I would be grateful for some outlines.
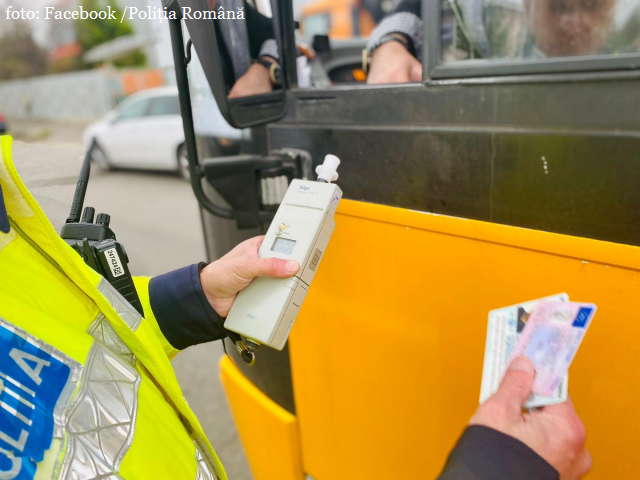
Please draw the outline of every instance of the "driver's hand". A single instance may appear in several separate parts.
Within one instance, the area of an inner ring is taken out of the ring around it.
[[[205,267],[200,274],[200,280],[206,297],[213,308],[222,318],[226,318],[236,297],[238,292],[247,287],[254,277],[267,276],[279,278],[287,278],[296,274],[299,270],[300,266],[296,260],[285,260],[274,258],[258,258],[258,251],[265,237],[259,236],[245,241],[237,246],[223,257]]]
[[[367,81],[368,84],[386,84],[397,83],[422,82],[422,64],[402,45],[399,42],[391,41],[380,46],[374,50],[371,60]]]
[[[574,480],[580,478],[590,470],[592,463],[591,456],[585,448],[585,429],[570,400],[564,403],[548,406],[530,413],[522,413],[522,406],[531,393],[535,375],[534,366],[527,357],[519,357],[512,362],[507,371],[497,392],[480,406],[470,421],[470,425],[481,425],[489,427],[511,436],[526,444],[556,469],[559,473],[561,480]]]
[[[254,63],[249,68],[235,83],[230,92],[227,98],[236,98],[262,94],[271,92],[273,89],[273,85],[270,78],[269,72],[265,66],[259,63]]]

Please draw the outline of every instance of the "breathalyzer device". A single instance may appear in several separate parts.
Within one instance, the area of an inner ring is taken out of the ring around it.
[[[327,155],[323,164],[317,167],[318,181],[311,181],[295,179],[291,183],[278,209],[259,250],[259,257],[264,258],[272,257],[299,261],[300,269],[296,276],[285,279],[266,277],[255,278],[237,297],[224,324],[226,329],[247,338],[247,343],[236,341],[236,345],[245,361],[253,360],[252,352],[259,344],[282,350],[319,266],[335,227],[334,215],[342,194],[341,188],[331,182],[338,179],[337,168],[341,161],[335,155]],[[247,345],[250,355],[246,355]]]

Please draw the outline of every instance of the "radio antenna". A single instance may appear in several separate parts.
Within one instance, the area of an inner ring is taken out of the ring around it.
[[[90,160],[91,156],[90,154],[91,148],[89,148],[86,153],[82,166],[75,191],[69,216],[66,221],[66,223],[76,223],[80,221],[82,208],[83,208],[84,200],[87,189],[90,173]]]

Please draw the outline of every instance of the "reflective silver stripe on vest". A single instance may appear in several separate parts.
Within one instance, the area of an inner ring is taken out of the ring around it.
[[[137,409],[137,394],[141,376],[135,368],[135,357],[114,331],[104,315],[99,314],[88,330],[95,340],[87,358],[78,393],[68,411],[65,423],[68,439],[68,443],[59,477],[63,479],[85,479],[120,478],[117,473],[121,463],[133,440]]]
[[[219,478],[213,474],[213,469],[209,468],[209,467],[198,446],[197,442],[194,442],[196,446],[196,457],[197,465],[196,480],[216,480]]]
[[[98,286],[98,290],[108,301],[114,309],[130,328],[135,332],[140,324],[142,319],[141,315],[135,309],[106,279],[102,278]]]

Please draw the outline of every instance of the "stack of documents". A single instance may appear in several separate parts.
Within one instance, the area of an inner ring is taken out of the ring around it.
[[[532,394],[525,404],[524,408],[536,408],[566,401],[568,393],[568,369],[587,330],[596,311],[596,306],[588,303],[570,302],[567,294],[564,293],[490,311],[488,324],[480,400],[481,404],[496,391],[511,360],[518,356],[525,355],[534,363],[536,374]]]

